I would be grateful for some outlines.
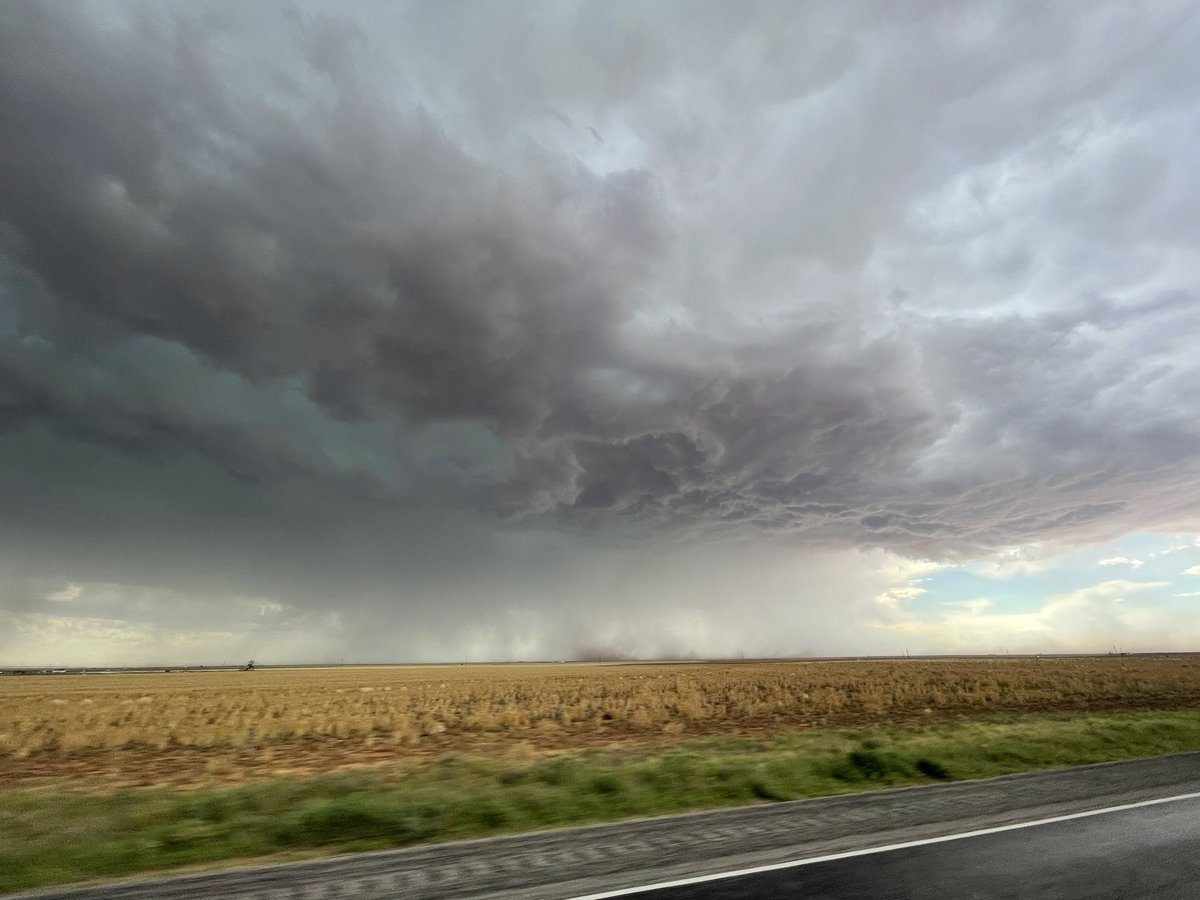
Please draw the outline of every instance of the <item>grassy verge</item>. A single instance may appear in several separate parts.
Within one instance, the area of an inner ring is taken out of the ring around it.
[[[1200,749],[1200,710],[1032,718],[910,727],[803,731],[764,738],[715,738],[686,742],[668,750],[593,750],[532,759],[477,759],[447,756],[432,764],[406,770],[366,770],[313,778],[275,778],[240,786],[189,790],[146,788],[102,795],[80,792],[60,783],[0,791],[0,891],[240,858],[353,851],[598,821],[831,794],[880,787],[976,777]]]

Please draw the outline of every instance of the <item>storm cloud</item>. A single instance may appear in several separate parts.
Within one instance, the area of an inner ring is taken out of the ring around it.
[[[886,590],[893,560],[967,561],[1035,542],[1067,546],[1141,530],[1195,530],[1200,502],[1200,374],[1192,344],[1200,329],[1200,198],[1191,161],[1200,156],[1200,17],[1194,4],[978,5],[644,3],[267,5],[111,2],[11,4],[0,10],[0,454],[10,569],[2,607],[15,617],[47,603],[122,606],[126,619],[195,629],[188,608],[268,610],[283,597],[308,624],[332,609],[355,635],[389,615],[420,633],[526,626],[478,640],[479,654],[624,645],[639,653],[723,649],[701,636],[739,589],[695,601],[705,553],[735,572],[791,571],[788,554],[880,567],[849,585],[867,600]],[[644,598],[677,577],[682,606],[615,600],[599,570],[659,568],[617,593]],[[808,586],[795,601],[813,630],[843,593]],[[837,639],[775,646],[762,635],[745,640],[760,650],[837,649]],[[659,641],[690,608],[707,624]],[[605,636],[578,611],[607,605]],[[44,600],[78,582],[98,586],[67,601]],[[786,590],[762,614],[786,619]],[[744,548],[770,547],[778,566]]]

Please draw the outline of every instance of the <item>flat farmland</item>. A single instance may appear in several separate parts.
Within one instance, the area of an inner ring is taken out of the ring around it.
[[[13,785],[63,775],[97,786],[230,784],[270,775],[309,775],[365,766],[417,764],[449,754],[534,758],[551,753],[607,746],[662,747],[693,737],[772,734],[826,727],[914,724],[1044,713],[1183,709],[1200,705],[1200,656],[1112,657],[1085,658],[1017,658],[613,664],[387,666],[0,677],[0,783]]]

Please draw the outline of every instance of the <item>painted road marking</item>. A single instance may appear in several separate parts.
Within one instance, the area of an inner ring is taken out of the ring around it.
[[[1200,799],[1200,792],[1184,794],[1057,816],[1036,820],[986,828],[972,831],[814,857],[730,871],[577,896],[568,900],[607,900],[649,891],[679,887],[839,860],[860,856],[877,854],[1045,825],[1186,800]]]

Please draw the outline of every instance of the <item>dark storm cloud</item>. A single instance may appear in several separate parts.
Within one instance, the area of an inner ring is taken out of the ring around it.
[[[1040,539],[1083,538],[1195,520],[1200,449],[1194,417],[1200,382],[1187,340],[1197,332],[1196,98],[1196,18],[1188,7],[932,7],[903,17],[891,7],[750,4],[440,5],[290,9],[169,3],[137,5],[8,4],[0,19],[0,434],[42,425],[152,461],[170,453],[197,452],[250,485],[299,480],[406,508],[464,507],[547,526],[636,525],[680,537],[768,529],[808,546],[879,546],[918,556],[962,555]]]

